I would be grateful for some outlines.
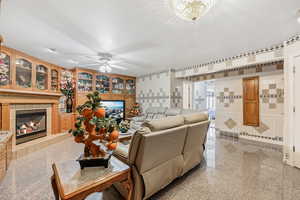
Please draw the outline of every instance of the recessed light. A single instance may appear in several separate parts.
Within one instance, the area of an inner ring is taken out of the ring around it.
[[[46,52],[47,51],[50,53],[57,54],[57,53],[56,49],[52,48],[46,48]]]

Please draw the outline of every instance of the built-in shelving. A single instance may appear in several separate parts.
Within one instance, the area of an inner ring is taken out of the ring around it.
[[[117,77],[113,77],[112,80],[112,93],[115,94],[122,94],[124,90],[124,80],[121,78]]]
[[[22,88],[31,88],[32,86],[32,63],[26,59],[20,58],[16,60],[16,80],[17,86],[21,87]]]
[[[10,56],[8,54],[4,53],[0,53],[0,86],[6,86],[10,84]]]
[[[59,82],[58,77],[59,77],[58,72],[57,70],[53,69],[51,71],[51,90],[56,91],[58,91],[59,86]]]
[[[89,73],[84,72],[80,72],[79,74],[78,72],[78,80],[77,84],[78,86],[78,90],[82,92],[89,92],[93,90],[93,75]]]
[[[135,80],[131,79],[127,79],[129,80],[126,80],[126,84],[125,87],[127,94],[135,94],[136,86]]]
[[[96,75],[96,90],[102,94],[108,94],[110,91],[110,77],[105,75]]]
[[[48,89],[48,68],[43,65],[37,65],[36,68],[36,88],[41,90],[45,90]]]

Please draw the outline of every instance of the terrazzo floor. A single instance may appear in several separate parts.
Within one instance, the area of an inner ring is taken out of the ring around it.
[[[275,149],[268,147],[260,146],[226,137],[216,136],[214,129],[210,129],[207,142],[205,154],[205,159],[201,164],[184,176],[176,180],[164,189],[153,196],[152,200],[160,199],[165,200],[300,200],[300,170],[287,166],[282,163],[282,153]],[[0,182],[0,200],[50,200],[54,199],[50,183],[50,177],[52,173],[51,164],[54,162],[60,162],[69,159],[76,159],[81,152],[83,147],[73,142],[71,137],[61,142],[47,147],[37,152],[28,155],[12,162],[7,174],[4,179]],[[90,200],[103,199],[109,200],[122,199],[112,188],[105,192],[93,194],[86,199]]]

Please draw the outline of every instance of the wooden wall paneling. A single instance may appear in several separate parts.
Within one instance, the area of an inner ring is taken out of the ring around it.
[[[3,118],[2,119],[1,121],[2,125],[2,127],[1,125],[3,131],[9,131],[10,129],[10,117],[11,119],[10,112],[10,105],[7,103],[3,103],[1,107],[2,107],[1,109]]]
[[[60,123],[59,119],[60,119],[58,111],[58,103],[54,103],[53,105],[52,103],[52,134],[56,134],[60,132],[59,127],[59,123]]]
[[[0,104],[0,130],[2,130],[2,104]]]
[[[249,78],[244,78],[243,81],[243,117],[244,125],[249,126],[255,126],[255,127],[259,126],[259,81],[259,77],[251,77]]]
[[[73,126],[75,122],[74,116],[77,116],[73,113],[61,113],[60,116],[60,120],[61,124],[60,127],[60,131],[61,133],[66,132],[72,128],[73,128]]]

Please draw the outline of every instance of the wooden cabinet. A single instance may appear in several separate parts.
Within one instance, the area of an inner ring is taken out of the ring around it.
[[[31,88],[33,80],[32,79],[33,70],[33,66],[32,62],[25,58],[19,57],[21,58],[17,58],[15,62],[16,70],[15,78],[16,82],[16,86],[20,88]]]
[[[57,91],[59,90],[59,74],[57,69],[51,69],[51,90],[56,92]]]
[[[111,90],[113,94],[123,94],[124,90],[124,85],[125,83],[124,79],[123,79],[120,77],[112,77],[112,90]]]
[[[114,74],[102,73],[92,70],[77,68],[76,67],[73,71],[75,77],[75,81],[77,85],[75,93],[75,107],[82,104],[87,100],[86,95],[94,90],[99,91],[103,100],[125,100],[126,115],[131,110],[136,100],[135,93],[135,84],[136,78],[134,77],[127,76]]]
[[[40,90],[47,90],[48,88],[48,68],[46,66],[39,64],[37,65],[36,66],[36,88]]]
[[[33,57],[21,52],[7,47],[3,47],[0,54],[0,88],[4,88],[18,90],[22,90],[42,92],[52,92],[59,93],[59,77],[60,71],[64,70],[64,68],[54,65]]]
[[[24,90],[38,92],[41,94],[46,93],[60,93],[60,83],[62,79],[62,72],[67,70],[65,68],[46,62],[16,50],[4,46],[0,55],[0,88],[4,88],[16,90]],[[97,71],[87,69],[75,68],[71,70],[75,83],[75,90],[74,109],[77,105],[85,103],[86,99],[86,95],[91,92],[98,90],[101,94],[101,98],[107,100],[125,100],[126,106],[126,114],[130,110],[135,102],[135,90],[136,78],[129,76],[115,74],[101,73]]]
[[[135,95],[136,87],[136,83],[134,79],[128,79],[124,82],[126,82],[125,84],[125,88],[126,94]]]
[[[78,76],[77,81],[77,88],[79,92],[89,92],[93,91],[93,74],[85,72],[80,72],[76,75]]]
[[[0,87],[4,88],[8,87],[11,82],[11,54],[7,52],[0,52]]]
[[[73,126],[75,122],[76,116],[76,114],[74,113],[60,113],[60,132],[66,132],[72,128],[74,128]]]
[[[96,75],[96,86],[95,86],[97,91],[101,93],[99,94],[106,94],[110,93],[111,78],[109,76],[105,75]]]

